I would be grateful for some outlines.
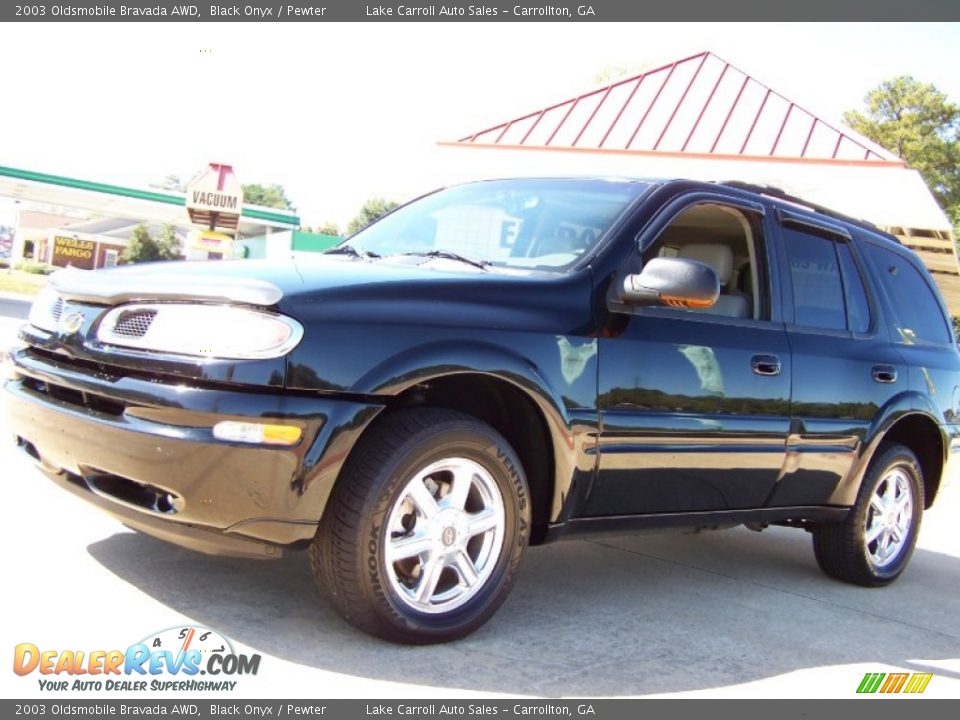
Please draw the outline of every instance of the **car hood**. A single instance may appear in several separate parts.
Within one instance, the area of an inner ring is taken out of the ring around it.
[[[111,305],[134,301],[163,300],[190,300],[232,302],[264,306],[276,305],[285,293],[302,289],[302,283],[292,263],[268,263],[256,261],[216,262],[176,262],[147,263],[93,271],[86,271],[69,268],[51,275],[50,284],[65,299],[88,303]]]
[[[358,322],[427,322],[473,326],[543,327],[544,321],[554,317],[562,327],[581,326],[590,307],[583,273],[559,273],[511,268],[477,268],[456,260],[411,256],[367,261],[346,256],[319,255],[280,260],[195,261],[148,263],[94,271],[66,269],[51,276],[51,284],[65,299],[98,305],[113,305],[128,302],[162,300],[238,303],[276,309],[307,323],[328,320]]]
[[[133,301],[170,299],[234,302],[268,307],[279,304],[281,299],[348,288],[374,289],[398,284],[423,283],[442,285],[448,283],[482,284],[554,278],[557,274],[531,270],[491,268],[485,271],[454,260],[417,257],[399,257],[387,260],[365,261],[343,256],[320,256],[279,261],[253,260],[214,262],[198,261],[146,263],[99,270],[92,272],[68,268],[51,275],[51,285],[67,299],[98,304],[116,304]]]
[[[318,256],[297,259],[295,266],[301,282],[300,289],[285,293],[279,304],[280,309],[303,321],[366,322],[436,324],[470,327],[517,327],[543,328],[546,317],[554,317],[561,326],[581,325],[590,311],[588,271],[577,273],[554,273],[532,270],[495,268],[481,269],[456,260],[403,257],[369,261]]]

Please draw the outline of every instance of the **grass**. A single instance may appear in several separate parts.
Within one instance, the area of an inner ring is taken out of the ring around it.
[[[16,270],[5,269],[0,269],[0,291],[30,295],[35,295],[45,286],[48,280],[47,276],[28,273]]]

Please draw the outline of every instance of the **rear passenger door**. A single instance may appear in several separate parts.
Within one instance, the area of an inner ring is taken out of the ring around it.
[[[788,320],[787,333],[793,356],[791,422],[784,472],[770,497],[770,506],[845,505],[854,502],[857,488],[848,485],[850,471],[878,410],[909,385],[908,373],[900,355],[890,341],[885,325],[879,321],[879,306],[870,290],[862,252],[845,227],[813,213],[780,209],[778,213],[782,263],[781,274],[785,279],[785,311]]]

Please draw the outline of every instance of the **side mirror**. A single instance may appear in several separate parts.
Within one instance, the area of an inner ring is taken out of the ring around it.
[[[711,307],[719,297],[720,285],[716,272],[707,264],[694,260],[682,258],[654,258],[647,263],[639,274],[631,274],[625,278],[620,295],[624,303],[635,305],[652,305],[661,304],[673,307],[702,309]]]

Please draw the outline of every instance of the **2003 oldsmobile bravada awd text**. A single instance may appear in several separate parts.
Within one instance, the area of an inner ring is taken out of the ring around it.
[[[4,392],[18,443],[55,481],[143,532],[206,552],[264,557],[308,546],[318,585],[351,624],[395,642],[430,642],[462,637],[486,621],[506,597],[527,545],[583,533],[636,529],[787,525],[811,530],[816,560],[827,575],[861,585],[883,586],[901,575],[914,549],[923,511],[934,501],[952,448],[960,446],[960,356],[938,292],[914,254],[877,229],[769,189],[732,184],[584,179],[520,179],[467,184],[436,192],[403,207],[317,259],[282,262],[180,263],[57,275],[33,307]]]

